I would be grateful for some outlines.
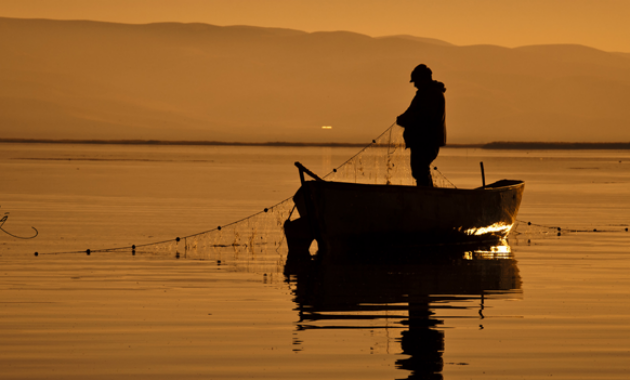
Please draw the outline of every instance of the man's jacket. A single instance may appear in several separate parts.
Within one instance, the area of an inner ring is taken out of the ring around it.
[[[446,145],[445,106],[445,100],[444,93],[446,90],[443,82],[432,81],[419,87],[414,98],[406,111],[397,118],[397,124],[405,128],[403,135],[407,148],[420,147],[441,147]]]

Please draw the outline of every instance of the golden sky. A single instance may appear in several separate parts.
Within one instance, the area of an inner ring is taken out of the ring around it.
[[[130,23],[170,22],[199,22],[217,25],[246,25],[280,27],[310,31],[347,30],[374,36],[404,34],[441,39],[459,45],[492,44],[510,47],[537,44],[572,43],[585,45],[608,51],[630,52],[630,0],[0,0],[0,16],[23,18],[80,19]]]

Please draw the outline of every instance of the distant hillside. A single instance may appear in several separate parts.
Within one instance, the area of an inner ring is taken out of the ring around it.
[[[392,36],[378,37],[379,39],[383,39],[396,38],[405,39],[418,42],[427,43],[443,46],[456,46],[448,42],[437,39],[429,38],[419,37],[408,35],[394,35]]]
[[[435,78],[446,83],[448,143],[482,143],[492,141],[584,141],[601,142],[630,141],[630,60],[625,56],[576,45],[533,46],[511,49],[494,46],[455,46],[430,39],[403,37],[374,38],[350,32],[307,33],[293,30],[242,26],[223,27],[201,24],[166,23],[143,25],[131,25],[84,21],[29,20],[0,18],[0,138],[242,141],[367,142],[389,126],[408,105],[414,93],[408,74],[421,61],[433,68]],[[334,127],[323,131],[323,125]]]

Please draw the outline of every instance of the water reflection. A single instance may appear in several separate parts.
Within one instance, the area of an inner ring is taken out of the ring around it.
[[[509,247],[506,243],[498,246],[478,248],[473,250],[449,249],[432,250],[428,252],[408,252],[402,254],[383,251],[381,255],[374,255],[359,261],[355,256],[329,260],[288,257],[285,274],[293,286],[294,299],[299,312],[298,331],[318,329],[362,329],[397,328],[404,329],[398,339],[403,356],[395,361],[397,368],[409,371],[407,379],[441,379],[444,366],[445,332],[437,327],[445,323],[434,315],[438,309],[458,310],[467,314],[467,317],[484,319],[484,302],[508,294],[512,297],[520,294],[521,282],[518,267]]]

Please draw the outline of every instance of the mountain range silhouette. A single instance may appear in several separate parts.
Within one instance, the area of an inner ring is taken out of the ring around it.
[[[446,83],[448,143],[481,143],[496,141],[630,142],[630,53],[607,52],[579,45],[549,45],[508,48],[488,45],[456,46],[439,40],[409,36],[372,37],[350,32],[305,32],[286,29],[243,26],[222,27],[204,24],[164,23],[137,25],[84,21],[64,21],[0,18],[0,138],[209,140],[216,141],[367,142],[387,128],[409,105],[415,90],[409,82],[410,71],[421,62],[432,68],[435,79]]]

